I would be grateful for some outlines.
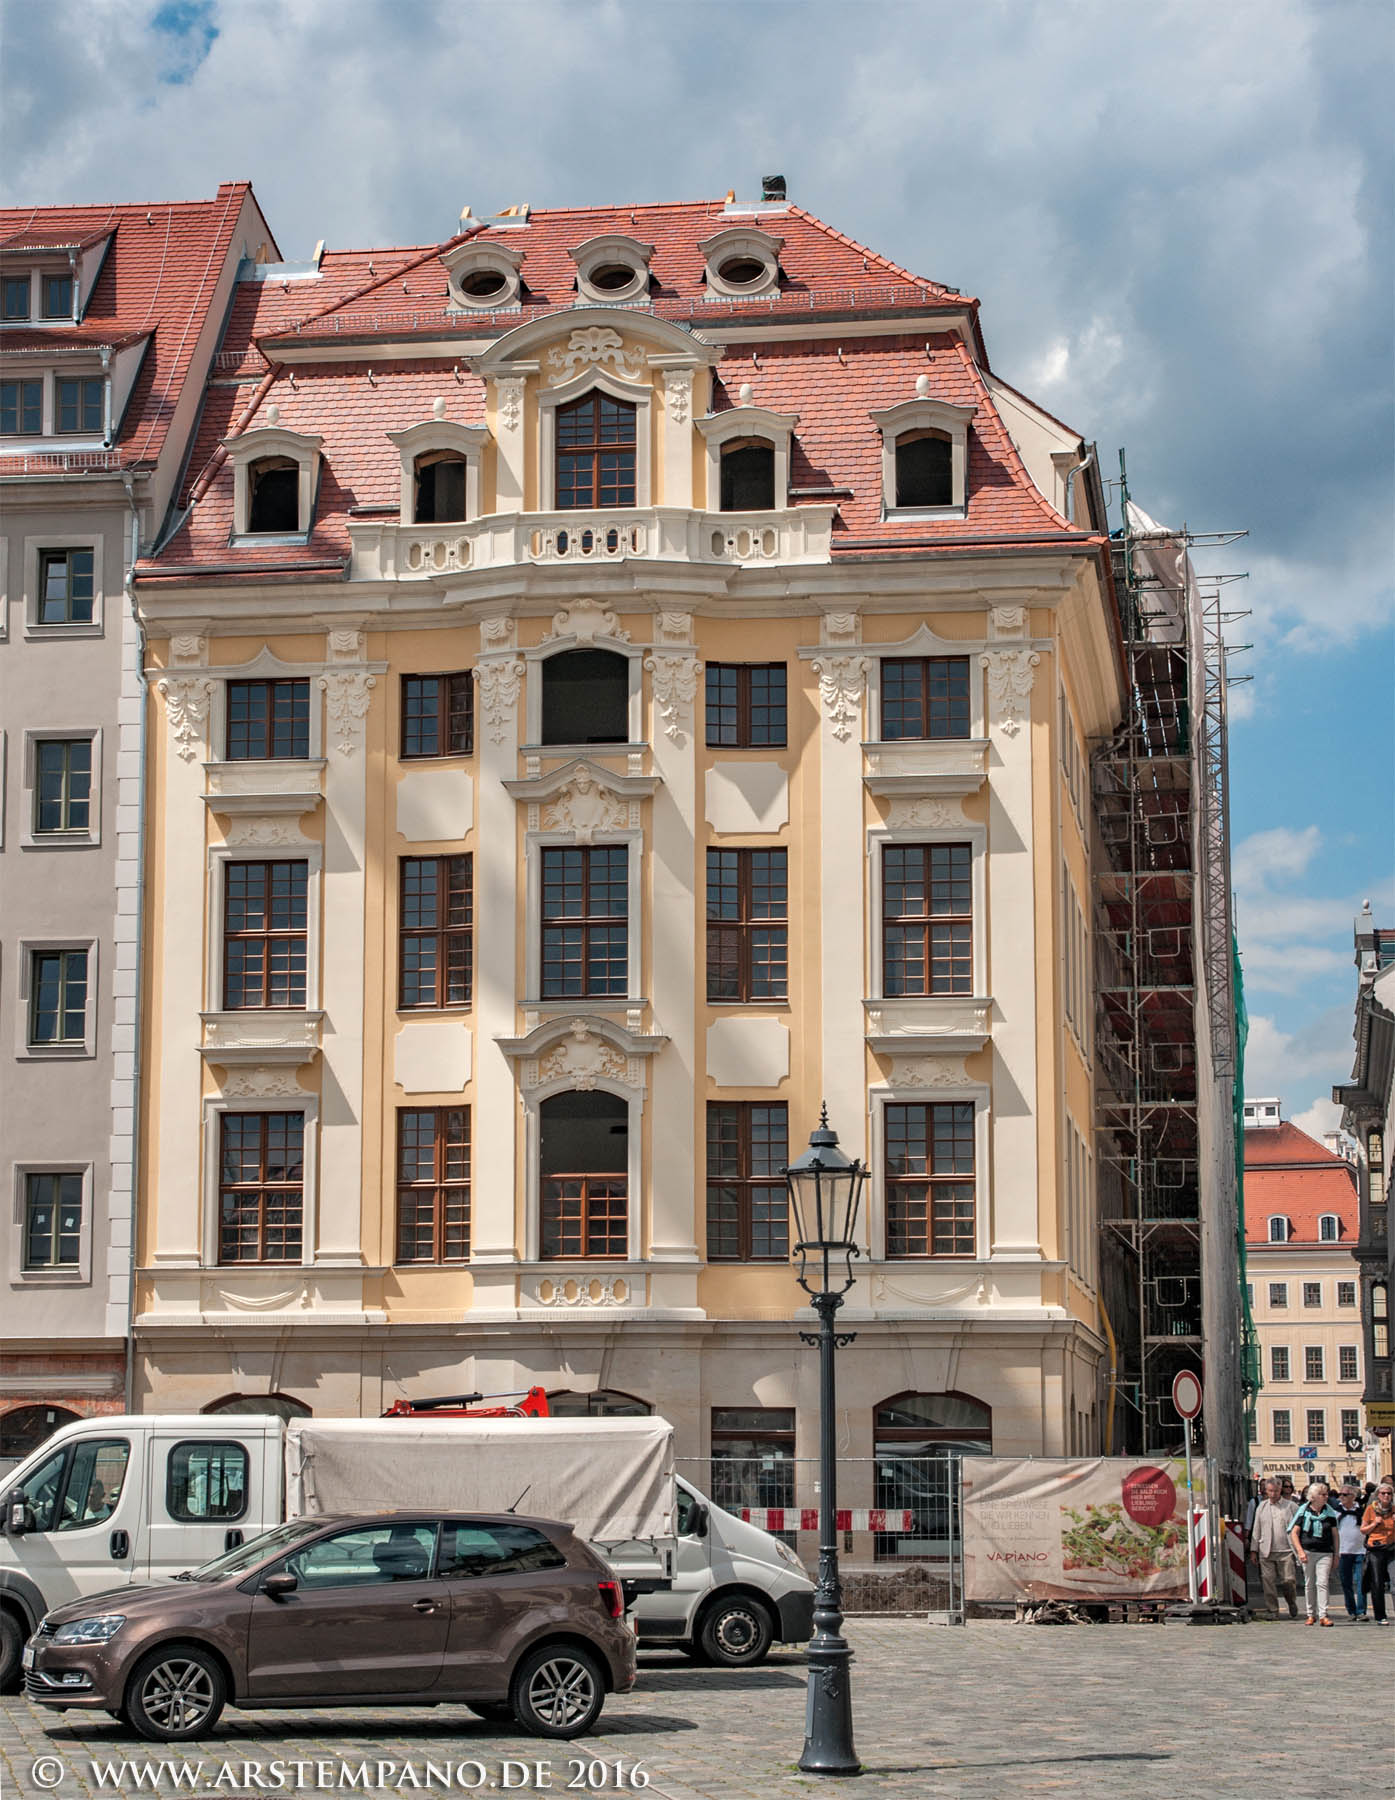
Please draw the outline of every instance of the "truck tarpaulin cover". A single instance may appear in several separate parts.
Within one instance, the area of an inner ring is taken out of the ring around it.
[[[963,1525],[966,1599],[973,1601],[1058,1599],[1092,1601],[1135,1598],[1186,1599],[1188,1590],[1185,1467],[1180,1459],[963,1459]],[[1204,1505],[1200,1468],[1194,1468],[1194,1505]]]
[[[287,1515],[418,1507],[500,1512],[517,1505],[518,1513],[568,1522],[582,1538],[599,1544],[665,1538],[674,1532],[673,1426],[658,1417],[578,1419],[290,1421],[287,1436]]]

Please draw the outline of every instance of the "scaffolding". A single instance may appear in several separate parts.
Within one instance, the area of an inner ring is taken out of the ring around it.
[[[1101,844],[1096,877],[1097,1081],[1102,1295],[1119,1345],[1111,1405],[1115,1440],[1127,1453],[1166,1455],[1179,1445],[1183,1431],[1170,1399],[1175,1374],[1190,1369],[1205,1382],[1204,1437],[1224,1491],[1237,1492],[1249,1469],[1244,1413],[1255,1367],[1239,1262],[1241,1250],[1235,1171],[1234,1102],[1238,1076],[1227,791],[1225,626],[1239,616],[1222,610],[1223,577],[1197,578],[1189,550],[1233,542],[1242,532],[1202,534],[1161,528],[1131,501],[1120,452],[1120,526],[1112,539],[1127,693],[1123,721],[1092,753],[1092,778]]]

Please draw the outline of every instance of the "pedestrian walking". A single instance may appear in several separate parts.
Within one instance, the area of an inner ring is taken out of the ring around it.
[[[1265,1617],[1276,1621],[1279,1616],[1279,1596],[1283,1598],[1291,1618],[1298,1617],[1295,1566],[1289,1539],[1290,1511],[1282,1502],[1280,1481],[1270,1477],[1263,1484],[1263,1495],[1256,1504],[1250,1538],[1250,1557],[1258,1566],[1262,1585]]]
[[[1348,1618],[1355,1622],[1364,1622],[1367,1616],[1367,1606],[1364,1582],[1366,1555],[1366,1540],[1361,1531],[1362,1517],[1357,1490],[1350,1486],[1344,1486],[1338,1498],[1338,1570]]]
[[[1364,1513],[1360,1529],[1366,1544],[1366,1578],[1371,1598],[1371,1608],[1376,1626],[1386,1626],[1386,1595],[1392,1563],[1395,1559],[1395,1485],[1389,1480],[1383,1480],[1378,1485]]]
[[[1330,1504],[1330,1491],[1326,1482],[1318,1480],[1308,1486],[1304,1503],[1294,1515],[1289,1533],[1290,1541],[1304,1574],[1307,1625],[1332,1626],[1328,1611],[1329,1586],[1338,1540],[1339,1512]]]

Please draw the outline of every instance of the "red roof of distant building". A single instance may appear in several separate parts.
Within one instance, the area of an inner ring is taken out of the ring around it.
[[[190,202],[0,209],[0,250],[8,254],[90,246],[108,236],[113,237],[78,327],[0,329],[0,356],[108,345],[115,347],[145,335],[153,337],[124,413],[117,443],[102,465],[152,463],[160,454],[250,188],[248,182],[222,183],[214,199]],[[39,450],[21,454],[24,467],[42,471],[64,447],[57,438]]]
[[[1335,1215],[1340,1223],[1339,1243],[1353,1244],[1359,1231],[1359,1202],[1352,1166],[1290,1122],[1244,1132],[1244,1188],[1247,1243],[1281,1249],[1283,1244],[1269,1245],[1269,1218],[1280,1215],[1289,1221],[1290,1242],[1309,1245],[1321,1242],[1319,1222],[1322,1215]]]

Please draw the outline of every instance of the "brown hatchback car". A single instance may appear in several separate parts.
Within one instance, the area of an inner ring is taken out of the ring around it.
[[[209,1733],[228,1702],[243,1708],[463,1704],[487,1720],[513,1719],[536,1735],[570,1739],[593,1727],[607,1691],[627,1691],[636,1679],[635,1639],[613,1571],[563,1523],[509,1515],[438,1516],[396,1511],[363,1516],[303,1518],[280,1526],[171,1582],[119,1589],[66,1604],[45,1616],[25,1652],[26,1695],[47,1707],[106,1709],[147,1739],[188,1740]]]

